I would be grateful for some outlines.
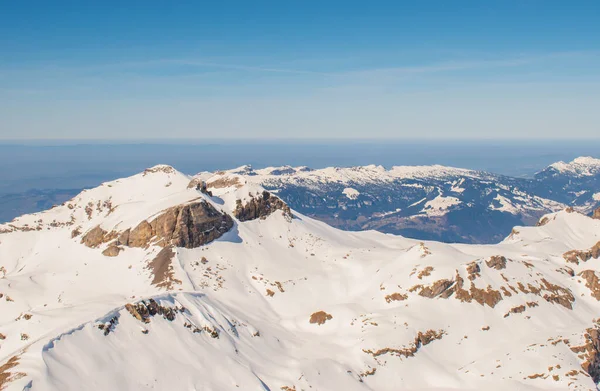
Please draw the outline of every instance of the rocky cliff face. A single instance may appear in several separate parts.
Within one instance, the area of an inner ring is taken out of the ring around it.
[[[597,219],[599,219],[600,221],[600,207],[598,208],[593,212],[592,217],[592,218]]]
[[[238,200],[236,208],[234,212],[235,217],[242,221],[247,221],[257,219],[257,218],[264,219],[277,210],[281,210],[286,217],[290,219],[293,217],[290,209],[288,205],[276,196],[271,195],[268,191],[264,191],[262,194],[252,197],[251,200],[243,204],[241,200]]]
[[[144,220],[134,228],[119,232],[112,231],[108,232],[97,226],[84,235],[81,242],[87,246],[93,248],[105,243],[114,241],[109,248],[118,245],[132,247],[146,247],[151,244],[163,247],[172,245],[176,247],[196,248],[215,240],[231,229],[233,225],[233,220],[229,215],[219,212],[211,205],[204,201],[183,205],[179,205],[168,209],[151,221]],[[112,250],[111,255],[117,251]]]

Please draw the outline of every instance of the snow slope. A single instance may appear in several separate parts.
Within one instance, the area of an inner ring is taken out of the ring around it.
[[[508,238],[496,245],[449,244],[415,240],[372,231],[346,233],[294,211],[292,220],[276,203],[266,203],[262,187],[247,174],[205,174],[193,179],[167,166],[157,166],[137,175],[106,183],[48,211],[25,216],[0,227],[0,390],[338,390],[441,390],[445,389],[498,390],[596,389],[600,361],[597,317],[600,310],[598,285],[600,221],[575,212],[562,211],[546,215],[537,227],[516,227]],[[164,248],[152,240],[139,247],[123,245],[116,256],[102,255],[117,240],[115,235],[88,248],[81,240],[97,227],[118,234],[169,213],[172,208],[199,202],[233,217],[233,228],[212,242],[192,248],[173,247],[173,257],[156,267]],[[442,198],[428,205],[438,211],[456,201]],[[158,274],[171,275],[169,287],[156,282]],[[209,185],[203,193],[199,177]],[[244,222],[236,218],[245,207]]]

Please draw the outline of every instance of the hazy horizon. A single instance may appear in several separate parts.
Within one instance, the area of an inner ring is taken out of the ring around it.
[[[0,175],[0,194],[21,192],[33,189],[69,189],[96,186],[105,181],[134,174],[156,164],[168,164],[187,174],[233,168],[248,164],[258,168],[287,165],[320,168],[331,166],[345,167],[375,164],[389,168],[395,165],[429,165],[436,164],[487,171],[512,176],[530,176],[550,164],[560,160],[568,161],[580,156],[590,156],[599,157],[600,140],[574,141],[513,141],[407,140],[330,140],[326,142],[319,140],[288,141],[280,140],[224,140],[220,139],[181,143],[174,139],[163,143],[139,141],[135,143],[119,142],[81,143],[75,140],[71,143],[60,142],[0,143],[0,164],[5,168]]]

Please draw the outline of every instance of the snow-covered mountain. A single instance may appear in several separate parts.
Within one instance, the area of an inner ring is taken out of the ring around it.
[[[373,231],[345,232],[311,218],[269,193],[253,177],[277,175],[272,172],[215,173],[189,177],[168,166],[156,166],[134,176],[106,183],[46,212],[26,215],[0,227],[0,390],[17,390],[442,390],[446,389],[527,390],[553,389],[594,390],[600,379],[600,221],[568,209],[545,215],[535,227],[515,227],[508,238],[495,245],[449,244],[416,240]],[[409,175],[415,189],[438,174],[438,168],[384,170],[376,167],[348,169],[343,195],[350,201],[365,196],[352,177]],[[440,183],[459,176],[449,185],[458,196],[486,179],[485,174],[454,170],[438,179]],[[425,201],[439,210],[456,203],[445,191]],[[317,175],[338,175],[341,171],[329,168]],[[310,172],[294,169],[299,182]]]
[[[481,243],[496,243],[509,234],[513,226],[535,224],[541,216],[571,206],[584,213],[589,213],[600,204],[600,160],[591,158],[579,158],[570,163],[556,163],[539,173],[532,179],[515,178],[483,172],[442,166],[411,166],[393,167],[388,170],[380,166],[314,169],[306,167],[273,167],[255,170],[248,166],[218,173],[223,177],[241,175],[248,181],[274,192],[294,209],[339,228],[353,230],[376,230],[421,239],[438,240],[446,242]]]

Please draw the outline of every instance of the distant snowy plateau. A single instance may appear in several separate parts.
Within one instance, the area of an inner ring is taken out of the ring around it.
[[[553,164],[528,180],[441,166],[414,167],[298,168],[237,169],[189,176],[163,164],[83,192],[63,204],[0,225],[0,390],[19,390],[305,390],[596,390],[600,379],[600,208],[600,159],[582,158]],[[414,238],[407,236],[428,237],[456,244]]]

